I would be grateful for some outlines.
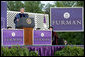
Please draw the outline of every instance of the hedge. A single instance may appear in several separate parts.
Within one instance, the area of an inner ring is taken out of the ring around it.
[[[56,51],[54,55],[55,56],[84,56],[84,49],[79,47],[73,46],[75,47],[67,46],[66,47],[59,51]]]
[[[10,48],[6,47],[1,47],[1,56],[38,56],[38,53],[34,51],[29,51],[27,48],[23,47],[24,48],[16,47],[18,48],[12,47]]]

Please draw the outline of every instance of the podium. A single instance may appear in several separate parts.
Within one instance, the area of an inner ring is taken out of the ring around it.
[[[32,45],[33,43],[32,39],[33,41],[33,29],[35,25],[34,18],[26,18],[24,17],[20,19],[19,22],[18,21],[16,27],[19,29],[24,29],[24,45]]]
[[[33,38],[33,28],[27,28],[23,27],[24,31],[24,45],[32,45],[33,44],[33,40],[32,42]]]
[[[20,18],[16,25],[17,28],[24,28],[22,27],[30,28],[34,28],[35,26],[34,18],[28,17],[30,18],[21,17],[23,18]]]

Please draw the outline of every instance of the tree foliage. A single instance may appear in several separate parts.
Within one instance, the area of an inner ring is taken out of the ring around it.
[[[8,1],[7,3],[9,4],[7,5],[9,10],[12,11],[19,11],[21,7],[22,8],[25,8],[26,13],[27,12],[38,13],[42,13],[42,9],[44,5],[43,3],[42,5],[40,1],[22,1],[24,2],[20,1]]]
[[[41,13],[42,12],[43,4],[42,5],[40,1],[27,1],[25,2],[24,3],[26,12],[30,12],[37,13]]]
[[[20,9],[20,8],[24,7],[24,4],[20,1],[9,1],[7,2],[8,10],[13,11],[19,11]]]
[[[82,1],[56,1],[55,4],[56,7],[83,7],[84,6],[84,2]]]
[[[61,38],[68,41],[66,42],[70,45],[83,45],[84,43],[84,32],[57,32],[60,39]]]

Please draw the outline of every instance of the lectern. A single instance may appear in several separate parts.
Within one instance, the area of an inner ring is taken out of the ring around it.
[[[20,17],[19,23],[18,21],[16,27],[19,29],[24,29],[24,45],[32,45],[33,43],[32,39],[33,41],[33,29],[35,25],[34,18],[29,17],[29,18],[22,17],[21,19]]]

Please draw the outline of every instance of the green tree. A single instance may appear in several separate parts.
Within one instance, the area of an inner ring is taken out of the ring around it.
[[[20,1],[16,1],[14,2],[15,4],[14,3],[15,7],[14,9],[17,11],[21,10],[20,9],[20,8],[24,8],[24,4]]]
[[[7,4],[8,10],[10,10],[14,11],[15,6],[14,5],[14,1],[8,1]]]
[[[84,2],[82,1],[56,1],[55,4],[56,7],[74,7],[78,6],[79,7],[83,7],[84,6]]]
[[[42,13],[42,9],[44,5],[40,3],[42,2],[39,1],[25,1],[24,3],[26,12],[30,12],[37,13]]]
[[[61,2],[63,1],[57,1],[57,3],[56,1],[54,5],[57,7],[64,7],[63,3]]]
[[[24,4],[20,1],[9,1],[7,2],[8,10],[13,11],[19,11],[20,9],[20,8],[24,7]]]
[[[77,5],[75,6],[84,7],[84,1],[77,1]]]
[[[50,14],[50,7],[53,7],[56,6],[49,3],[45,6],[44,10],[45,8],[45,13],[48,14]]]
[[[84,32],[57,32],[60,39],[61,38],[67,40],[68,44],[79,45],[83,45],[84,43]]]

